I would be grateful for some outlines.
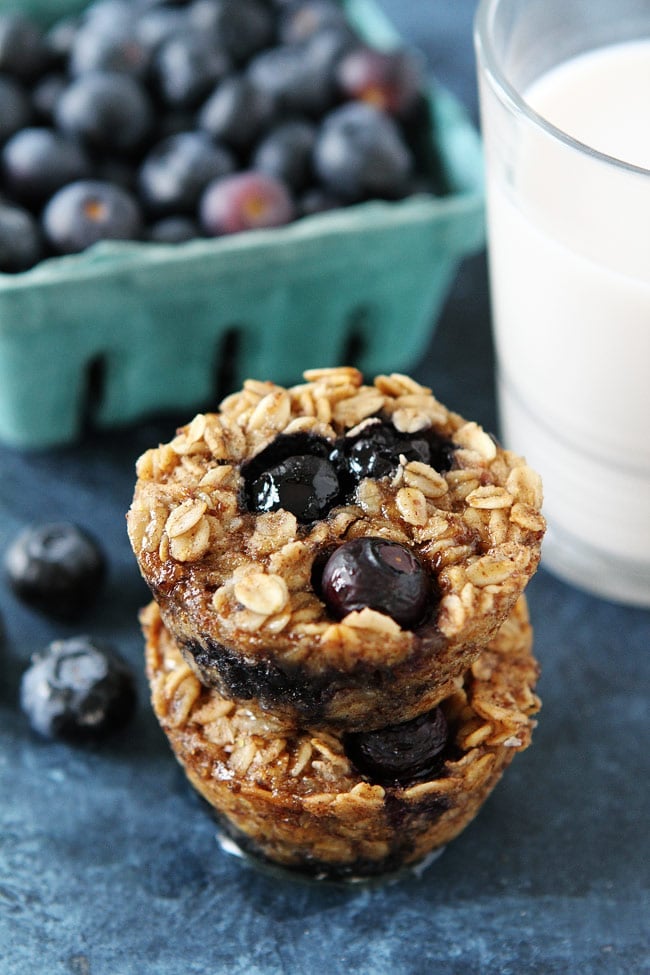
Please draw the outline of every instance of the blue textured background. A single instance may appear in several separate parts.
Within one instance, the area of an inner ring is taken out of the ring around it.
[[[544,705],[533,748],[518,758],[477,819],[421,878],[407,878],[390,887],[347,891],[275,881],[233,861],[217,848],[213,823],[187,787],[148,708],[143,677],[137,719],[120,738],[94,750],[76,749],[35,740],[17,706],[18,682],[31,652],[54,638],[78,631],[53,625],[26,611],[0,585],[0,608],[7,633],[0,655],[0,975],[267,975],[354,972],[363,975],[641,975],[650,972],[650,887],[648,709],[650,694],[650,614],[618,607],[576,592],[541,570],[529,588]],[[140,451],[170,434],[173,424],[150,423],[128,433],[90,439],[79,448],[27,456],[0,448],[0,551],[26,521],[72,517],[103,537],[112,563],[107,595],[86,625],[94,634],[112,639],[141,673],[142,647],[134,616],[146,598],[122,528],[133,485],[133,461]],[[482,256],[464,264],[428,353],[417,372],[448,405],[494,429],[495,421],[485,262]],[[477,115],[471,31],[474,0],[380,0],[404,35],[423,49],[436,75]]]

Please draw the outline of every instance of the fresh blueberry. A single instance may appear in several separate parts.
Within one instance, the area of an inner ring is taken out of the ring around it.
[[[29,98],[22,86],[9,76],[0,74],[0,144],[29,123],[31,116],[31,108]]]
[[[106,574],[106,559],[97,541],[76,525],[63,522],[31,527],[23,531],[15,540],[6,553],[5,568],[9,584],[16,595],[27,604],[55,618],[70,621],[77,619],[97,598]]]
[[[271,176],[251,170],[238,173],[216,180],[207,186],[200,203],[200,215],[202,227],[208,236],[215,236],[255,229],[275,227],[291,222],[295,215],[295,208],[288,190],[283,183]]]
[[[436,777],[442,772],[444,754],[449,738],[448,724],[440,707],[404,723],[369,732],[349,733],[344,736],[345,751],[360,772],[373,780],[383,784],[405,784],[413,780]]]
[[[230,173],[235,169],[235,161],[229,151],[213,143],[207,135],[201,132],[185,132],[168,138],[155,146],[144,160],[139,173],[139,188],[142,201],[151,212],[161,214],[194,213],[202,193],[209,183]]]
[[[6,72],[24,81],[31,81],[46,69],[48,61],[47,51],[42,32],[36,24],[22,14],[15,12],[0,13],[0,72]]]
[[[187,8],[172,7],[161,5],[143,12],[138,16],[135,27],[135,36],[151,54],[165,42],[175,36],[186,33],[190,30]]]
[[[328,609],[339,620],[350,612],[369,608],[388,615],[403,628],[412,629],[422,622],[433,600],[433,587],[431,579],[423,565],[412,551],[398,543],[378,537],[362,537],[342,544],[329,558],[324,567],[321,580],[315,580]]]
[[[218,45],[223,48],[235,63],[242,63],[251,58],[254,54],[274,43],[275,27],[272,13],[265,4],[259,0],[208,0],[194,0],[189,9],[190,20],[199,32],[211,35]]]
[[[63,68],[67,66],[67,62],[73,47],[80,25],[80,19],[74,16],[69,16],[56,21],[45,34],[44,40],[49,60],[53,68]]]
[[[185,216],[169,216],[153,223],[148,229],[147,238],[152,242],[170,244],[176,244],[195,239],[201,236],[200,229],[194,220]]]
[[[2,151],[1,162],[4,184],[13,197],[26,205],[39,206],[63,186],[76,180],[87,178],[90,174],[90,162],[84,150],[75,142],[51,128],[23,128],[7,142]]]
[[[378,109],[361,102],[349,102],[327,115],[321,126],[314,153],[314,164],[317,173],[324,184],[351,201],[375,198],[395,198],[402,195],[413,166],[412,156],[394,121]]]
[[[305,120],[290,120],[279,125],[266,135],[258,145],[252,158],[253,168],[267,173],[277,178],[287,185],[295,192],[302,190],[312,179],[312,153],[316,138],[316,126]]]
[[[346,206],[345,200],[344,202],[331,191],[319,186],[311,186],[299,197],[297,206],[300,216],[308,216],[333,210]]]
[[[79,253],[100,240],[132,240],[140,238],[142,231],[142,221],[138,204],[128,192],[112,184],[96,180],[87,180],[68,184],[52,197],[43,213],[43,225],[46,236],[54,251],[61,254]]]
[[[302,43],[318,32],[327,28],[335,28],[341,30],[350,30],[346,16],[342,6],[334,0],[294,0],[280,14],[278,31],[280,42],[288,44]]]
[[[412,53],[403,50],[391,51],[381,51],[365,46],[360,46],[346,53],[337,66],[337,80],[342,97],[364,101],[392,115],[405,116],[411,111],[423,87],[423,78],[419,63]]]
[[[268,92],[257,85],[245,74],[233,74],[224,79],[203,105],[198,115],[198,125],[213,138],[226,143],[239,151],[246,150],[268,127],[274,115],[274,101]]]
[[[250,61],[247,69],[250,77],[257,86],[270,93],[276,105],[279,114],[318,117],[328,110],[334,102],[336,90],[335,79],[335,65],[340,54],[337,37],[329,32],[322,32],[302,44],[286,44],[265,50]]]
[[[141,84],[129,75],[117,72],[98,72],[83,75],[72,82],[60,98],[56,112],[56,121],[59,128],[68,135],[81,141],[88,146],[101,151],[130,151],[141,145],[152,128],[153,120],[153,110],[150,100]]]
[[[100,29],[91,22],[77,32],[69,59],[69,71],[74,77],[93,71],[113,71],[122,72],[143,79],[149,67],[150,52],[146,45],[134,35],[133,26],[129,23],[109,29]]]
[[[167,105],[178,108],[195,108],[217,84],[231,69],[230,59],[223,50],[218,49],[206,35],[187,32],[168,39],[158,50],[153,61],[153,70],[160,95]]]
[[[36,220],[31,214],[21,208],[6,204],[0,204],[0,271],[8,273],[15,273],[29,269],[39,261],[43,255],[43,247],[42,236]]]
[[[136,700],[135,681],[130,667],[113,649],[86,636],[51,642],[43,652],[34,655],[30,666],[23,674],[20,692],[21,706],[35,731],[45,737],[81,741],[97,739],[121,728],[132,715]]]
[[[53,124],[57,104],[68,83],[67,77],[62,73],[52,73],[46,75],[35,84],[31,92],[31,100],[35,115],[38,121],[49,125]]]

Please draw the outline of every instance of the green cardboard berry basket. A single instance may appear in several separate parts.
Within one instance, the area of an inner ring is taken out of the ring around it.
[[[351,359],[367,374],[411,369],[425,350],[441,305],[461,259],[484,243],[483,176],[480,140],[462,108],[445,90],[434,84],[429,97],[434,138],[448,192],[445,196],[419,195],[395,203],[373,202],[305,218],[285,227],[175,245],[102,242],[81,255],[50,259],[19,275],[0,274],[0,440],[20,448],[39,448],[74,442],[90,422],[96,428],[116,427],[162,411],[187,412],[215,401],[218,375],[227,367],[229,385],[236,388],[247,375],[287,383],[299,381],[304,368],[340,364]],[[389,48],[400,40],[371,0],[347,0],[348,15],[373,44]],[[84,6],[76,0],[0,2],[0,10],[15,8],[49,21]]]

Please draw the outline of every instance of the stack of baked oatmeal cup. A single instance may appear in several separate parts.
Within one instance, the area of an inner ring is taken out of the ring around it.
[[[312,370],[292,389],[250,379],[214,413],[197,415],[171,442],[148,451],[138,460],[136,492],[128,516],[129,538],[154,601],[141,613],[153,709],[190,781],[216,811],[223,830],[242,850],[270,863],[321,878],[348,880],[379,876],[428,861],[470,822],[516,753],[528,747],[540,702],[534,692],[538,671],[523,591],[538,565],[544,527],[540,479],[520,457],[504,449],[479,426],[447,410],[427,389],[404,375],[378,376],[370,386],[354,368]]]

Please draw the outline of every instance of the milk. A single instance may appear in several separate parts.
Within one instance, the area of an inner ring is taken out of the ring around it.
[[[543,476],[549,533],[544,554],[547,565],[567,578],[607,596],[650,606],[650,175],[632,167],[650,168],[650,39],[598,49],[554,68],[524,92],[525,101],[542,117],[586,145],[632,165],[618,166],[579,150],[532,122],[512,126],[496,116],[486,128],[489,254],[502,434],[505,445],[522,453]]]

